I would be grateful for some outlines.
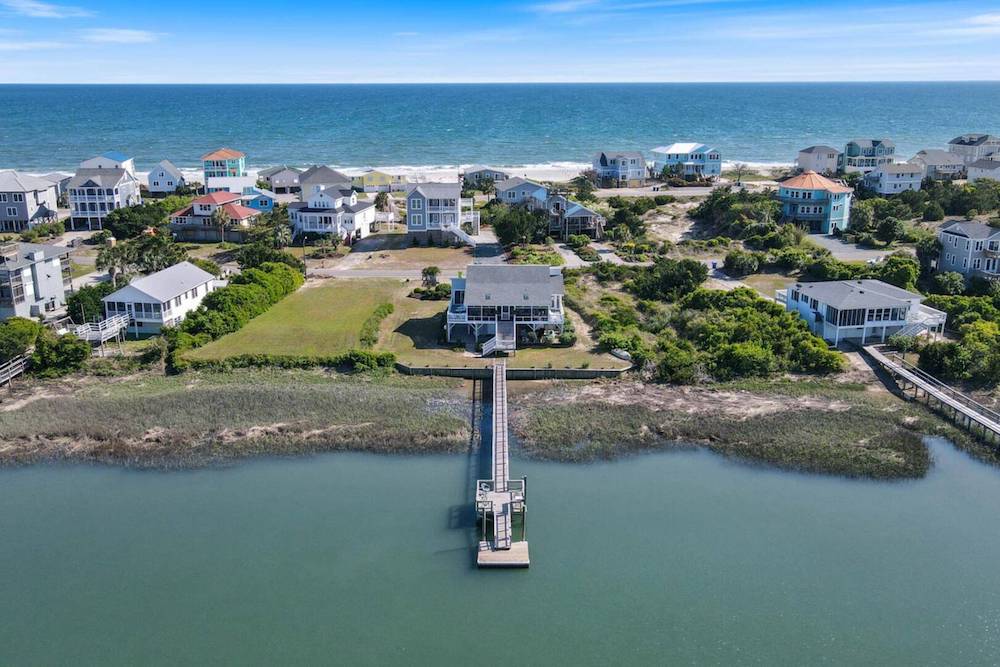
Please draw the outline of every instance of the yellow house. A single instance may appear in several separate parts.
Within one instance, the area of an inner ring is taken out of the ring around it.
[[[352,177],[352,186],[356,189],[366,192],[374,192],[399,190],[408,182],[405,177],[386,173],[373,169],[368,169],[361,174]]]

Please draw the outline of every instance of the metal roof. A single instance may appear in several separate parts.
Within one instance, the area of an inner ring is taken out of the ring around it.
[[[55,187],[52,181],[11,170],[0,171],[0,192],[24,192],[43,191]]]
[[[192,289],[215,279],[213,275],[199,268],[190,262],[185,261],[152,274],[135,280],[128,285],[104,297],[101,301],[121,301],[126,300],[125,296],[131,291],[138,291],[158,301],[163,302],[181,295]]]
[[[995,235],[1000,235],[1000,228],[992,227],[981,222],[971,221],[954,221],[942,226],[941,231],[972,239],[985,239]]]
[[[417,192],[429,198],[460,198],[461,192],[461,184],[457,183],[447,183],[434,182],[430,183],[420,183],[410,192]]]
[[[0,269],[11,270],[31,266],[38,261],[42,261],[56,257],[68,256],[69,248],[56,245],[16,242],[12,244],[15,248],[17,253],[10,254],[6,260],[0,260]],[[42,252],[42,260],[37,260],[32,257],[37,252]],[[6,249],[9,245],[2,246]]]
[[[99,187],[109,187],[117,185],[131,175],[126,170],[119,168],[102,169],[100,168],[82,168],[77,170],[76,175],[69,181],[68,188],[76,188],[88,182],[92,182]]]
[[[899,307],[922,302],[923,296],[902,289],[878,280],[864,279],[856,280],[813,282],[803,282],[795,283],[795,289],[807,297],[814,298],[819,302],[841,310],[850,309]]]

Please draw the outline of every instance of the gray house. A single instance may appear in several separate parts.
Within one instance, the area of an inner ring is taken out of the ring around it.
[[[57,186],[48,180],[12,171],[0,171],[0,231],[11,232],[24,230],[41,223],[55,221],[57,217]]]
[[[944,225],[940,228],[938,236],[942,246],[938,263],[938,272],[959,272],[967,278],[976,276],[993,280],[1000,280],[1000,228],[995,228],[980,222],[966,221],[955,221]]]
[[[1000,137],[983,133],[970,133],[953,138],[949,143],[948,150],[960,156],[965,164],[970,164],[1000,152]]]
[[[173,193],[180,187],[186,185],[186,180],[182,173],[173,163],[168,160],[163,160],[149,173],[147,183],[148,189],[150,193],[161,194],[169,194]]]
[[[878,139],[855,139],[848,142],[840,158],[841,162],[841,170],[848,173],[855,172],[866,174],[883,166],[893,163],[896,149],[894,142],[885,138]]]
[[[481,165],[473,165],[464,171],[462,178],[474,183],[478,183],[483,180],[489,179],[495,183],[499,183],[510,178],[510,174],[500,169],[493,167]]]
[[[965,164],[960,156],[952,152],[939,149],[926,149],[918,152],[909,162],[914,164],[921,165],[924,169],[925,176],[937,180],[951,180],[962,177],[965,171]]]
[[[303,172],[298,169],[283,165],[281,166],[269,168],[258,172],[258,179],[266,182],[275,193],[291,193],[300,191],[300,178]]]
[[[70,224],[73,230],[103,230],[103,222],[108,213],[119,208],[141,205],[140,184],[134,175],[126,169],[118,168],[99,168],[80,168],[69,184],[69,200],[71,211]]]
[[[496,199],[508,205],[523,205],[533,209],[545,209],[548,196],[548,189],[543,185],[534,181],[519,177],[514,177],[496,184]]]
[[[300,201],[307,201],[310,195],[330,187],[335,187],[343,189],[349,189],[353,186],[351,177],[325,166],[314,165],[302,172],[299,176],[298,182],[300,189]],[[272,188],[276,187],[272,182]]]
[[[989,159],[981,159],[967,165],[968,179],[971,184],[980,179],[988,179],[1000,181],[1000,159],[987,158]]]
[[[645,185],[647,173],[646,161],[642,153],[637,151],[609,151],[596,154],[592,159],[592,166],[597,175],[599,183],[605,187],[641,187]]]
[[[29,318],[44,317],[48,319],[62,314],[66,299],[66,293],[71,287],[71,273],[68,248],[50,245],[11,242],[0,245],[0,321],[15,316]]]
[[[464,243],[475,246],[475,240],[471,237],[479,233],[479,212],[474,210],[472,199],[461,199],[461,183],[421,183],[411,187],[407,195],[407,232],[417,239],[426,242],[430,241],[439,242],[453,237]],[[467,224],[471,234],[461,227]]]

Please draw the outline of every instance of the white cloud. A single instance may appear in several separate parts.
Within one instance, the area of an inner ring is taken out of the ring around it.
[[[17,41],[0,41],[0,51],[32,51],[63,48],[67,45],[59,42],[49,41],[26,41],[18,42]]]
[[[81,32],[81,38],[85,41],[95,43],[117,43],[126,44],[147,43],[156,41],[160,35],[149,31],[132,29],[123,29],[103,28],[86,30]]]
[[[412,37],[417,36],[421,33],[410,31],[403,31],[399,32],[392,33],[394,37]]]
[[[576,12],[587,7],[597,5],[597,0],[559,0],[559,1],[543,3],[530,6],[529,9],[541,13],[552,14]]]
[[[969,17],[961,21],[962,25],[958,27],[930,30],[930,34],[950,36],[965,36],[969,37],[990,36],[1000,36],[1000,13],[992,13],[988,14],[982,14]]]
[[[40,18],[62,18],[91,16],[91,12],[78,7],[57,5],[36,0],[0,0],[0,5],[14,13],[25,16]]]

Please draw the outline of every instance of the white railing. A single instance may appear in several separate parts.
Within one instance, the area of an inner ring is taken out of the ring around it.
[[[494,353],[497,347],[497,339],[494,335],[494,337],[485,342],[482,348],[481,356],[484,357],[488,356]]]
[[[72,330],[77,337],[88,342],[96,342],[101,343],[117,336],[123,330],[129,326],[130,320],[129,315],[115,314],[99,322],[89,323],[74,326]]]
[[[26,371],[29,362],[27,356],[22,355],[14,358],[0,366],[0,384],[8,383],[16,377],[22,374]]]

